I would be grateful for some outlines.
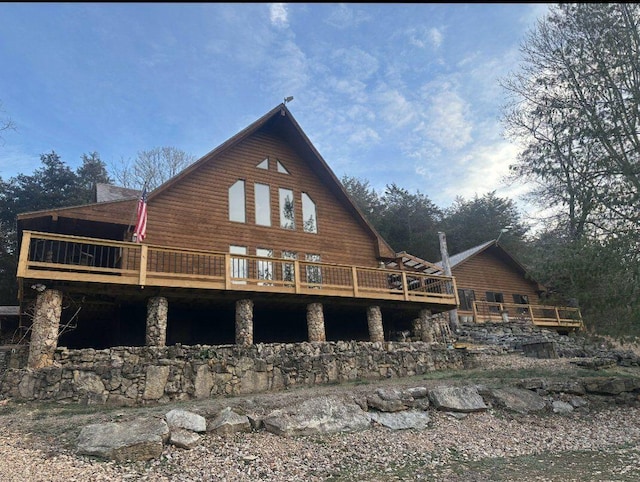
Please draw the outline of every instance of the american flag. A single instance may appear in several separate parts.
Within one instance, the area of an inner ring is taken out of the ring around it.
[[[137,210],[137,219],[134,231],[133,238],[134,242],[142,242],[146,236],[147,218],[147,192],[145,186],[138,201]]]

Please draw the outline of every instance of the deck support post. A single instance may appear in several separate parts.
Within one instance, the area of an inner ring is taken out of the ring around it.
[[[52,365],[55,351],[57,347],[60,321],[62,310],[62,293],[58,290],[50,289],[46,289],[37,295],[32,329],[29,347],[28,364],[29,368],[36,369],[46,367]]]
[[[434,339],[433,335],[432,318],[432,312],[427,309],[423,309],[419,312],[419,316],[416,322],[419,330],[419,339],[424,342],[433,343]]]
[[[163,297],[153,297],[148,300],[147,307],[146,330],[146,346],[152,346],[161,347],[166,346],[166,335],[168,315],[168,300]]]
[[[326,342],[325,324],[324,320],[323,307],[322,303],[311,303],[307,305],[307,316],[308,338],[308,342]]]
[[[235,322],[235,341],[237,345],[248,346],[253,345],[253,301],[246,299],[236,301]]]
[[[384,332],[382,319],[382,315],[380,307],[376,305],[372,305],[367,307],[367,315],[369,334],[371,342],[384,342]]]

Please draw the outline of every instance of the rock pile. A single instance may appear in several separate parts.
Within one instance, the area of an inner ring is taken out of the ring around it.
[[[598,377],[582,381],[576,380],[554,381],[537,378],[521,380],[516,387],[489,388],[479,385],[396,388],[381,388],[360,394],[319,396],[260,415],[243,413],[239,410],[227,406],[209,421],[200,415],[183,410],[172,409],[162,418],[143,418],[132,423],[116,422],[89,425],[83,428],[78,438],[77,449],[79,454],[121,461],[148,460],[161,456],[164,443],[191,450],[198,445],[203,433],[214,433],[223,436],[254,430],[264,430],[284,437],[362,431],[377,425],[393,430],[424,430],[429,428],[431,409],[445,412],[456,418],[463,419],[471,413],[495,409],[524,414],[543,411],[558,414],[565,414],[588,407],[592,400],[614,397],[615,403],[637,404],[639,400],[640,378]]]

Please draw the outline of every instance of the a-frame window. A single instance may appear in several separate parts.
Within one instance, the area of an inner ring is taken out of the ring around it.
[[[289,175],[290,174],[289,172],[284,166],[279,159],[276,164],[277,166],[277,172]]]

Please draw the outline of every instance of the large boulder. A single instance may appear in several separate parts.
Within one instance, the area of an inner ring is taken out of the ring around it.
[[[166,414],[165,418],[170,430],[178,429],[179,428],[196,432],[206,432],[206,419],[200,415],[187,411],[179,409],[173,409]]]
[[[429,399],[435,408],[442,411],[463,412],[473,412],[486,410],[487,408],[482,398],[478,392],[476,387],[472,386],[455,387],[453,386],[440,386],[429,390]]]
[[[164,443],[168,440],[170,432],[168,426],[164,420],[153,418],[144,418],[131,422],[94,424],[86,426],[82,429],[77,441],[77,452],[82,455],[86,455],[115,460],[119,462],[148,460],[159,457],[162,453]]]
[[[500,388],[490,390],[489,395],[496,406],[520,413],[526,413],[540,411],[546,408],[545,400],[538,394],[530,390],[515,388]]]
[[[209,425],[209,431],[223,435],[238,432],[249,432],[251,429],[251,424],[249,419],[246,415],[241,415],[233,411],[230,407],[225,407]]]
[[[169,442],[170,443],[180,448],[187,449],[191,449],[195,447],[199,444],[201,437],[196,433],[190,430],[180,428],[176,428],[171,430]]]
[[[308,400],[298,405],[286,409],[273,411],[262,420],[266,430],[272,433],[285,436],[307,435],[348,431],[359,431],[370,427],[370,416],[354,402],[333,396],[326,396]]]
[[[414,429],[423,429],[427,427],[430,419],[426,412],[418,410],[408,410],[406,411],[392,413],[380,412],[370,412],[369,415],[373,421],[393,430]]]

